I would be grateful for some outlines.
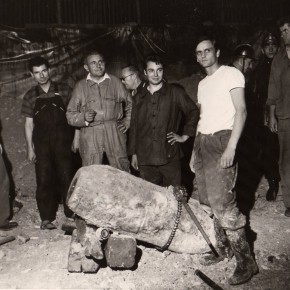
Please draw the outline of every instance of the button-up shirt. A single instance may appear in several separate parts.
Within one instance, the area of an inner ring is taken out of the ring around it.
[[[180,159],[180,146],[177,142],[173,145],[168,144],[167,134],[173,132],[182,135],[194,136],[196,131],[196,127],[199,117],[199,112],[198,108],[182,88],[174,85],[163,83],[162,88],[152,94],[148,91],[146,86],[134,97],[131,124],[129,135],[129,143],[128,150],[129,155],[137,154],[138,162],[141,165],[161,165],[166,164],[171,161]],[[180,122],[183,114],[185,118],[183,128],[180,134]]]

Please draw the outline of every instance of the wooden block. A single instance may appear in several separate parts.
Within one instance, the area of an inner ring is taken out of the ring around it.
[[[74,230],[72,236],[71,241],[69,254],[68,259],[68,271],[71,272],[81,272],[82,270],[82,258],[85,257],[84,253],[84,249],[81,244],[77,241],[77,232],[78,231]]]
[[[124,235],[120,235],[116,236],[111,236],[108,240],[105,249],[105,258],[106,256],[107,265],[113,268],[115,267],[118,268],[124,268],[124,269],[133,267],[135,263],[136,249],[136,239],[132,237]]]

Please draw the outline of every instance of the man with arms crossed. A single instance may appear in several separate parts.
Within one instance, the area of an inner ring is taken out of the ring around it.
[[[208,37],[202,37],[197,41],[196,52],[197,62],[205,69],[207,76],[198,85],[198,102],[200,106],[201,113],[190,166],[195,173],[199,194],[200,202],[214,219],[215,230],[217,241],[217,249],[221,257],[217,258],[212,254],[203,256],[200,262],[205,265],[216,263],[222,260],[233,252],[236,258],[237,265],[233,275],[228,279],[229,285],[243,284],[259,271],[252,256],[245,235],[245,218],[237,208],[235,194],[233,190],[236,178],[236,166],[234,161],[237,144],[243,129],[246,117],[246,110],[244,96],[244,75],[236,69],[228,66],[222,66],[217,62],[220,54],[216,41]]]

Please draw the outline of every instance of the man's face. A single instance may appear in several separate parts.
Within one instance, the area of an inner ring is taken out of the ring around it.
[[[155,85],[159,85],[163,80],[163,73],[164,73],[162,64],[156,64],[155,62],[149,61],[147,64],[146,70],[144,72],[148,79],[149,84]]]
[[[197,62],[204,68],[208,68],[212,66],[218,62],[218,58],[220,53],[219,49],[216,53],[213,43],[209,40],[204,40],[198,44],[196,48],[196,52]]]
[[[33,66],[31,74],[34,79],[38,84],[43,85],[47,84],[49,82],[50,78],[50,72],[48,68],[47,68],[45,64],[44,65],[38,66],[39,67]]]
[[[270,59],[274,58],[274,57],[276,54],[278,50],[278,46],[275,44],[271,43],[267,43],[262,49],[263,54],[268,58]]]
[[[246,73],[252,70],[253,66],[253,60],[249,58],[245,58],[243,59],[241,58],[241,64],[243,71],[243,73]],[[244,64],[242,64],[243,61]]]
[[[284,25],[280,27],[281,37],[283,40],[285,45],[288,46],[290,45],[290,24],[284,24]]]
[[[136,74],[130,71],[129,69],[125,68],[124,68],[121,73],[122,77],[121,78],[122,82],[128,90],[132,90],[136,88]]]
[[[105,62],[102,56],[97,54],[95,55],[91,55],[87,57],[87,62],[84,66],[85,70],[90,73],[92,77],[100,78],[104,76],[105,72]]]

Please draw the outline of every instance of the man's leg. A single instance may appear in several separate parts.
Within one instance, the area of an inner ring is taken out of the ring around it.
[[[36,169],[36,181],[37,185],[36,196],[37,204],[40,215],[42,221],[51,221],[55,220],[56,216],[57,204],[56,196],[53,194],[53,190],[52,185],[54,180],[53,175],[54,170],[50,156],[44,157],[46,156],[36,156],[35,171]]]
[[[290,120],[288,119],[286,120],[279,120],[278,127],[278,133],[280,148],[280,157],[279,164],[281,179],[281,186],[283,197],[283,201],[286,208],[285,215],[289,217],[290,217],[290,126]]]
[[[9,193],[9,180],[8,176],[3,159],[1,153],[0,156],[0,226],[6,225],[8,223],[8,219],[10,214]]]
[[[269,201],[275,201],[279,190],[279,183],[280,179],[279,168],[279,147],[278,134],[271,132],[269,128],[265,126],[264,128],[265,138],[265,142],[263,150],[262,161],[263,168],[265,176],[268,181],[269,185],[266,195],[266,199]]]
[[[139,167],[140,177],[145,180],[154,184],[162,186],[163,178],[157,166],[151,166],[143,165],[139,165]]]
[[[71,140],[66,130],[60,130],[61,136],[55,140],[54,157],[55,170],[58,183],[59,187],[59,191],[61,195],[63,203],[64,211],[66,217],[73,217],[73,212],[68,208],[66,199],[68,190],[73,177],[72,172],[73,174],[72,161]]]
[[[166,187],[171,186],[169,185],[176,186],[181,185],[181,165],[180,160],[178,160],[176,161],[167,163],[167,164],[159,166],[159,170],[161,173],[163,177],[163,180],[162,185]]]
[[[127,153],[127,144],[126,146],[127,139],[126,134],[123,133],[118,130],[116,122],[106,122],[105,126],[104,139],[105,150],[110,166],[114,167],[127,172],[130,172],[130,164]]]
[[[214,215],[218,220],[222,228],[226,230],[227,236],[237,261],[237,266],[232,277],[229,278],[228,282],[233,285],[243,283],[249,280],[252,276],[258,272],[257,266],[251,254],[249,246],[246,240],[244,228],[245,224],[245,218],[240,212],[237,207],[235,194],[233,190],[236,178],[236,170],[234,166],[224,169],[220,165],[220,159],[228,143],[231,132],[222,131],[213,135],[202,135],[201,138],[200,148],[202,157],[205,176],[206,189],[209,203]]]

